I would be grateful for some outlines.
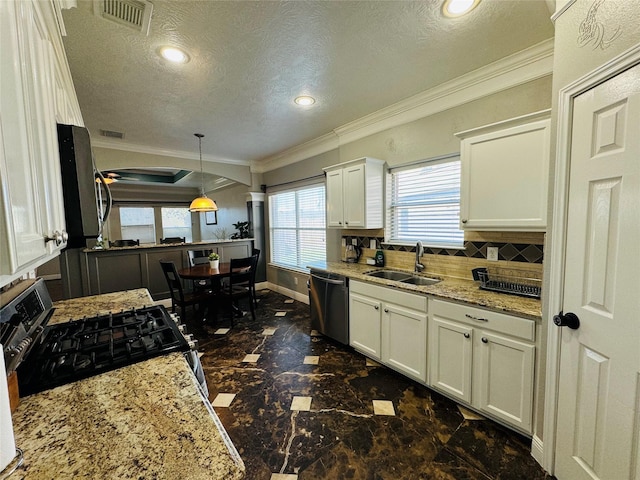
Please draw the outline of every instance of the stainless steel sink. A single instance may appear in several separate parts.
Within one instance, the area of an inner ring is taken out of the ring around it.
[[[400,281],[411,278],[411,275],[407,273],[390,270],[378,270],[371,272],[367,273],[366,275],[378,278],[381,278],[391,280]]]
[[[404,283],[424,286],[425,285],[432,285],[440,282],[442,280],[431,278],[415,276],[411,277],[403,280],[400,280],[401,283]]]
[[[376,271],[368,272],[366,275],[378,278],[386,279],[414,285],[432,285],[441,281],[439,279],[417,276],[406,272],[402,272],[391,270],[378,270]]]

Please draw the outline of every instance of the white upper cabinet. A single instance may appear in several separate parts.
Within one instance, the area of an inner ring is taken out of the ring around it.
[[[3,46],[0,61],[0,181],[2,192],[0,199],[0,228],[3,240],[0,244],[0,287],[58,255],[66,242],[65,217],[58,147],[56,122],[81,122],[80,114],[65,58],[53,3],[34,1],[0,2],[0,42]]]
[[[546,110],[524,116],[456,134],[461,140],[461,206],[460,211],[461,227],[469,230],[502,231],[545,231],[547,224],[547,202],[550,138],[550,111]]]
[[[326,175],[327,207],[327,226],[335,228],[357,228],[370,229],[383,227],[384,197],[384,161],[366,157],[352,161],[325,168]]]

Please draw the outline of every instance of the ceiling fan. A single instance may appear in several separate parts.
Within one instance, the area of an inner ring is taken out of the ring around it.
[[[106,183],[109,184],[119,181],[140,181],[140,178],[133,176],[123,176],[119,173],[115,172],[101,172],[104,178]],[[100,182],[98,179],[96,181]]]

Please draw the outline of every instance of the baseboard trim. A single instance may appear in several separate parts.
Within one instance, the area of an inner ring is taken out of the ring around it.
[[[538,463],[544,468],[544,456],[543,441],[538,436],[534,435],[532,439],[531,455],[536,461]]]
[[[303,294],[294,290],[292,290],[282,286],[268,282],[260,283],[261,286],[267,284],[269,289],[282,294],[288,297],[306,304],[309,304],[309,300],[308,295]],[[258,286],[255,287],[258,289]]]

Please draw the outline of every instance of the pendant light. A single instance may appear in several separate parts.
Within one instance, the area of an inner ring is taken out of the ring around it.
[[[218,208],[215,202],[207,197],[204,190],[204,178],[202,158],[202,150],[201,146],[204,135],[199,133],[194,134],[199,140],[199,152],[201,176],[201,182],[200,197],[194,199],[191,203],[189,208],[190,212],[206,212],[217,211]]]

